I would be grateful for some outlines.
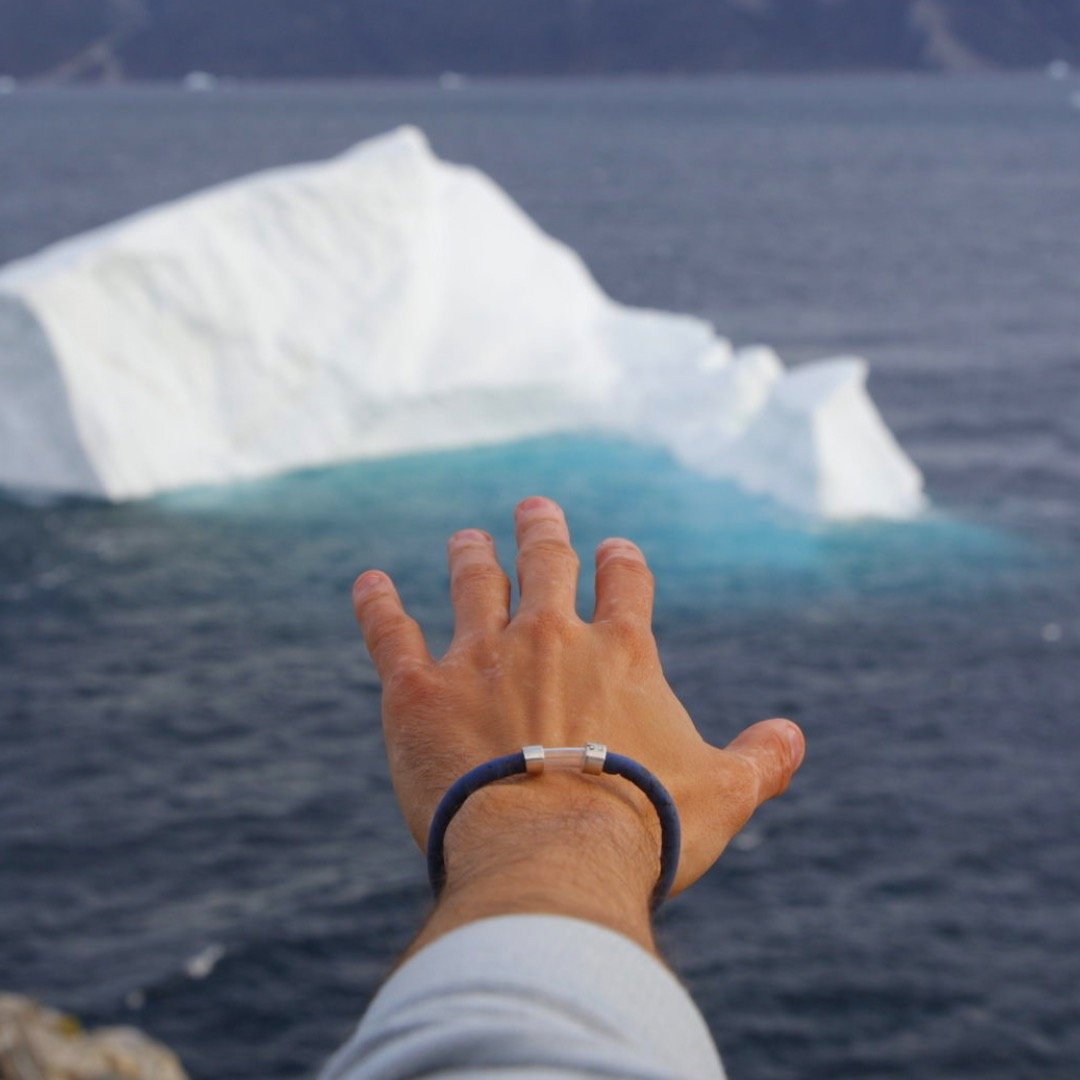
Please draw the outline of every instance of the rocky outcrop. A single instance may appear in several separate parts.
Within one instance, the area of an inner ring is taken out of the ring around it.
[[[189,1080],[175,1054],[134,1028],[116,1027],[84,1031],[78,1020],[22,996],[0,994],[0,1080]]]

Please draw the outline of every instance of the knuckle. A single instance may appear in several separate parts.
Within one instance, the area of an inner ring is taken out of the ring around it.
[[[392,617],[373,617],[365,622],[365,638],[368,649],[373,657],[385,652],[388,646],[400,632],[399,621]]]
[[[648,620],[623,616],[606,620],[603,625],[608,647],[615,653],[620,670],[632,673],[645,674],[656,672],[660,666],[660,651],[657,647],[657,639],[652,636],[652,630]]]
[[[651,588],[654,581],[654,575],[649,567],[642,557],[628,552],[624,553],[619,552],[606,557],[602,565],[602,570],[617,570],[620,576],[633,578]]]
[[[575,635],[575,621],[561,611],[547,608],[540,608],[519,615],[516,620],[519,630],[535,641],[546,644],[569,643]]]
[[[564,541],[553,537],[541,537],[528,542],[519,555],[518,562],[519,566],[531,559],[536,558],[543,560],[559,561],[571,566],[580,566],[580,560],[576,551]]]
[[[765,798],[769,799],[777,797],[786,791],[791,781],[792,770],[786,766],[791,757],[789,745],[780,730],[772,730],[768,736],[771,752],[768,766],[762,765],[760,770],[761,792]]]
[[[452,586],[455,592],[470,592],[508,585],[508,579],[498,566],[485,562],[474,562],[455,568],[452,578]]]
[[[632,667],[653,660],[657,654],[655,640],[648,626],[639,620],[623,618],[609,620],[604,624],[608,639],[616,649],[627,657]]]
[[[440,689],[434,672],[428,664],[417,661],[402,662],[394,667],[384,680],[384,690],[388,699],[392,699],[396,708],[403,708],[409,712],[421,712],[434,703],[440,696]]]
[[[407,616],[390,614],[371,622],[367,629],[366,639],[369,651],[373,657],[385,656],[393,652],[397,645],[405,641],[411,633],[417,633],[419,628],[415,622]]]
[[[450,653],[460,661],[464,660],[479,670],[484,671],[491,669],[499,660],[500,652],[497,641],[491,633],[483,628],[463,633],[456,633],[452,642]]]
[[[732,815],[739,828],[749,820],[758,806],[760,789],[760,777],[753,763],[744,759],[740,759],[740,766],[732,771],[726,786],[726,799]]]

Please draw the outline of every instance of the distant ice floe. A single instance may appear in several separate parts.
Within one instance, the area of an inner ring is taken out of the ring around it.
[[[184,965],[184,971],[191,980],[202,980],[208,978],[219,962],[226,954],[225,948],[218,944],[211,944],[190,958]]]
[[[451,71],[446,71],[439,76],[438,83],[439,87],[443,90],[450,91],[455,91],[463,89],[467,85],[468,81],[467,77],[463,74]]]
[[[923,507],[922,478],[890,433],[867,394],[865,362],[843,357],[787,371],[771,349],[734,349],[700,318],[621,306],[603,294],[576,253],[545,234],[485,174],[437,159],[418,130],[403,127],[325,162],[280,168],[207,190],[74,238],[0,269],[0,485],[125,500],[191,485],[224,482],[342,461],[511,440],[551,432],[594,430],[663,444],[686,465],[826,518],[909,517]]]
[[[1061,59],[1056,59],[1047,64],[1046,73],[1049,78],[1056,80],[1064,80],[1069,78],[1073,72],[1070,64],[1067,60]]]
[[[182,81],[183,88],[191,92],[209,92],[218,88],[219,80],[215,75],[202,71],[192,71],[185,76]]]

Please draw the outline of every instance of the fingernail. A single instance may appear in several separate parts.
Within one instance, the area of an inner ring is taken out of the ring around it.
[[[450,537],[449,544],[452,548],[468,544],[485,543],[492,543],[492,537],[485,531],[473,528],[459,530]]]
[[[378,571],[366,571],[358,577],[353,586],[353,595],[358,598],[369,594],[381,586],[386,579],[385,575]]]
[[[795,724],[789,723],[786,734],[789,742],[790,748],[792,767],[797,769],[801,765],[805,752],[805,740],[800,730]]]
[[[555,505],[552,501],[544,497],[538,496],[534,496],[525,499],[518,504],[517,511],[520,514],[530,513],[541,510],[547,510],[552,509]]]

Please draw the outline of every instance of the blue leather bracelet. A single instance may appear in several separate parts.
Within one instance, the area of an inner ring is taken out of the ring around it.
[[[444,849],[445,834],[454,816],[471,794],[484,786],[515,775],[542,773],[549,758],[554,764],[568,763],[586,773],[597,774],[601,772],[625,778],[644,792],[656,810],[661,826],[660,873],[651,897],[651,905],[654,910],[670,892],[677,871],[681,842],[681,827],[675,803],[658,778],[633,759],[607,750],[600,744],[588,744],[584,747],[546,749],[534,745],[479,765],[462,776],[447,790],[435,811],[429,830],[427,850],[428,875],[434,893],[437,897],[445,884],[446,872]]]

